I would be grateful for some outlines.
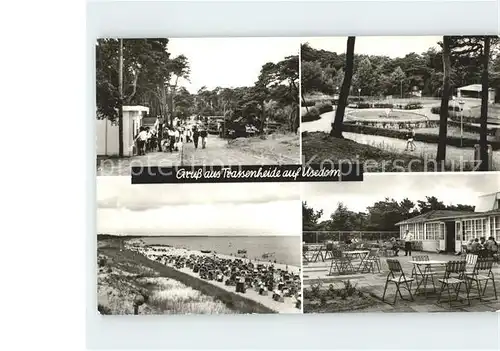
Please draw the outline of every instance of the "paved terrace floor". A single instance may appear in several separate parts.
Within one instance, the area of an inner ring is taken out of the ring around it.
[[[395,306],[385,303],[381,303],[369,308],[354,312],[438,312],[461,311],[475,312],[496,311],[500,310],[500,300],[495,300],[491,280],[488,284],[484,299],[481,303],[478,299],[471,299],[471,306],[459,301],[453,302],[450,309],[448,302],[437,304],[440,285],[437,280],[441,278],[443,269],[432,269],[439,272],[435,277],[436,293],[435,295],[430,288],[426,297],[422,294],[415,295],[416,282],[414,282],[411,288],[415,301],[405,301],[398,298]],[[327,288],[331,284],[336,288],[342,288],[344,281],[349,280],[360,290],[369,294],[377,299],[381,300],[388,271],[385,257],[381,257],[381,273],[367,273],[346,275],[340,276],[336,275],[328,276],[331,260],[320,261],[313,263],[305,263],[303,268],[304,282],[304,289],[310,289],[311,285],[316,283],[321,279],[323,288]],[[412,255],[428,255],[430,260],[448,261],[462,259],[458,256],[443,254],[415,252]],[[403,256],[394,257],[399,260],[406,275],[411,275],[413,264],[409,263],[412,257],[405,257],[403,252]],[[500,299],[500,265],[496,262],[493,267],[497,292]],[[386,300],[392,303],[396,292],[394,284],[389,284],[386,294]],[[443,301],[447,300],[446,289],[443,293]],[[402,289],[403,296],[408,299],[408,293]],[[427,286],[432,288],[432,283]]]

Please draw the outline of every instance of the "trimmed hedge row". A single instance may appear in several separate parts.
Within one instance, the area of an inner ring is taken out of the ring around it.
[[[480,126],[473,126],[469,124],[465,124],[464,122],[463,126],[463,130],[467,132],[478,133],[480,132]],[[452,120],[448,120],[448,125],[460,128],[461,124],[459,121]],[[495,129],[487,129],[487,135],[494,136],[495,134]]]
[[[315,108],[317,108],[320,115],[327,112],[333,111],[333,106],[331,104],[327,103],[324,103],[319,105]]]
[[[449,105],[448,108],[449,111],[460,112],[462,109],[458,106]],[[440,106],[435,106],[431,108],[431,113],[436,114],[440,114]]]
[[[405,140],[407,136],[407,131],[402,131],[394,129],[387,129],[365,126],[349,124],[345,123],[343,129],[345,132],[349,132],[361,134],[366,134],[382,136],[393,138],[401,139]],[[429,134],[417,134],[415,136],[415,140],[430,143],[438,143],[439,139],[439,135]],[[460,137],[448,136],[447,139],[446,144],[451,146],[460,147],[461,141]],[[474,147],[474,145],[479,143],[479,140],[463,138],[463,147]],[[490,143],[494,151],[500,149],[500,142],[495,141]]]
[[[395,108],[405,110],[413,110],[422,108],[423,106],[421,103],[417,102],[411,102],[405,105],[399,104],[393,105],[395,104],[387,103],[374,103],[360,102],[362,103],[353,104],[349,107],[360,109],[377,108]]]
[[[301,121],[303,122],[307,122],[316,120],[320,119],[320,114],[317,108],[316,107],[312,107],[310,108],[309,108],[308,112],[307,112],[301,116]]]

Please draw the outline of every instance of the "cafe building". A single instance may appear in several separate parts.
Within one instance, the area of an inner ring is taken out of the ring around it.
[[[448,252],[460,252],[463,244],[464,246],[470,239],[493,236],[497,242],[500,240],[500,192],[490,193],[479,197],[474,212],[442,210],[434,210],[395,224],[399,227],[400,234],[400,238],[404,237],[407,230],[412,233],[415,241],[421,242],[423,251],[434,252],[438,250]]]

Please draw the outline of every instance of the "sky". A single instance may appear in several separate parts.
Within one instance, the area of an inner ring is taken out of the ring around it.
[[[438,47],[437,42],[442,40],[442,36],[410,36],[402,37],[394,36],[376,37],[367,36],[363,37],[356,37],[355,44],[355,54],[384,55],[392,58],[403,57],[409,53],[414,52],[419,54],[426,51],[431,47]],[[346,53],[347,37],[317,37],[315,38],[304,38],[302,42],[308,42],[310,46],[316,49],[321,49],[338,53]]]
[[[459,204],[478,205],[478,196],[500,191],[500,186],[498,174],[492,173],[468,173],[453,173],[449,174],[431,173],[424,175],[417,173],[395,173],[365,174],[362,182],[305,183],[302,188],[302,200],[306,202],[316,210],[323,209],[323,217],[319,220],[326,220],[335,210],[340,201],[350,210],[358,212],[365,212],[367,207],[372,205],[377,201],[383,200],[387,197],[400,201],[407,198],[413,201],[424,200],[426,196],[435,196],[446,205]]]
[[[278,62],[288,56],[299,54],[300,41],[296,38],[169,38],[168,50],[174,58],[182,53],[189,59],[191,71],[190,82],[183,80],[178,83],[184,87],[191,93],[196,93],[203,85],[212,90],[218,86],[228,88],[233,87],[252,86],[257,79],[262,65],[268,62]]]
[[[200,234],[219,235],[300,235],[301,225],[301,213],[300,190],[297,184],[289,183],[198,184],[172,184],[132,185],[128,177],[108,177],[98,177],[97,184],[97,225],[98,233],[108,234],[167,235],[196,235]]]

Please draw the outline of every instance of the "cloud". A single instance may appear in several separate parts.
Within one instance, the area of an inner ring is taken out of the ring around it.
[[[174,206],[201,204],[214,204],[263,203],[288,200],[299,200],[300,190],[298,184],[288,183],[266,183],[214,184],[165,184],[131,185],[129,177],[99,177],[97,181],[97,208],[124,208],[134,211],[142,211],[150,209],[161,208],[167,205]]]
[[[237,204],[209,204],[177,205],[139,211],[134,211],[124,208],[101,208],[97,210],[97,225],[99,233],[123,234],[158,235],[264,235],[300,235],[302,223],[301,214],[301,201],[297,200],[276,201],[265,203]]]

